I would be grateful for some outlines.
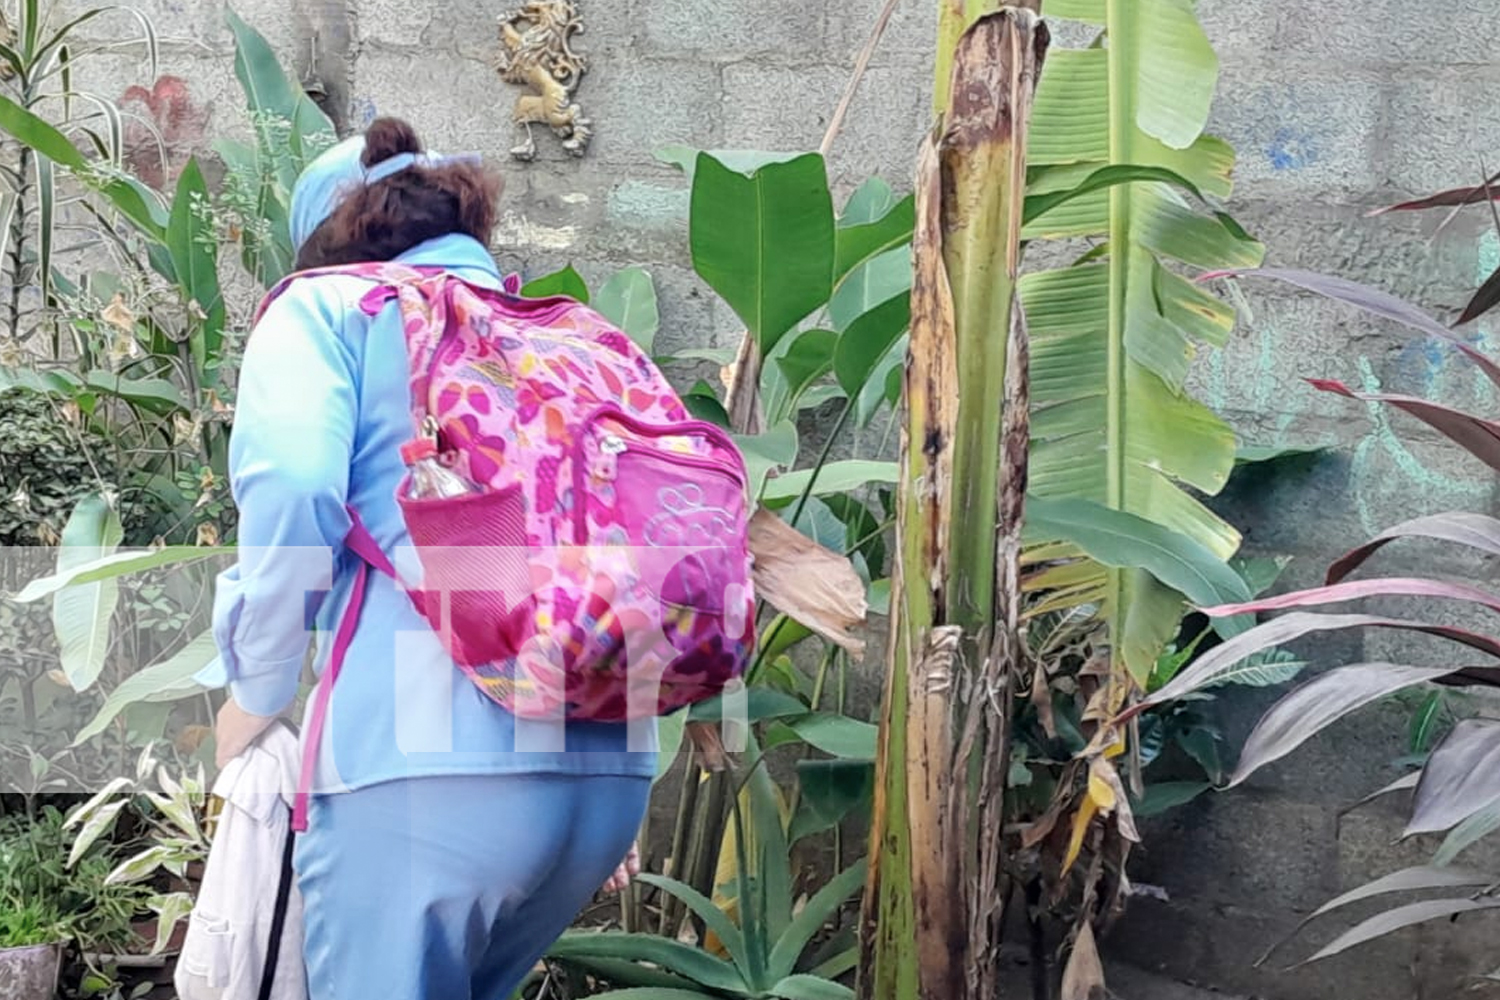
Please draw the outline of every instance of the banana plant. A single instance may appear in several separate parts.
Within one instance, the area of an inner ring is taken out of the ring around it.
[[[735,917],[728,915],[711,898],[680,881],[650,874],[639,878],[680,901],[701,920],[728,956],[722,958],[675,940],[651,934],[575,930],[566,933],[548,952],[550,958],[616,988],[596,995],[611,1000],[853,1000],[853,991],[835,980],[855,968],[858,947],[834,934],[822,948],[813,947],[865,879],[865,863],[859,862],[839,874],[797,907],[790,861],[792,844],[784,820],[781,799],[758,747],[752,743],[743,759],[743,794],[733,795],[732,832],[737,854],[734,879]]]
[[[1187,390],[1187,373],[1200,348],[1223,346],[1235,323],[1235,311],[1182,273],[1256,266],[1264,249],[1217,206],[1230,194],[1234,154],[1229,145],[1204,133],[1217,82],[1218,60],[1189,0],[1059,0],[1047,12],[1101,29],[1106,43],[1052,53],[1037,90],[1028,164],[1028,212],[1022,234],[1033,252],[1049,244],[1073,263],[1024,275],[1018,287],[1031,338],[1031,454],[1024,586],[1029,616],[1079,610],[1094,617],[1098,659],[1076,667],[1087,745],[1061,770],[1047,809],[1020,817],[1022,847],[1040,847],[1050,860],[1042,891],[1078,891],[1071,870],[1087,855],[1081,906],[1072,923],[1067,978],[1092,980],[1097,969],[1092,925],[1112,910],[1126,883],[1115,877],[1139,836],[1129,802],[1143,793],[1140,728],[1112,721],[1148,687],[1165,651],[1181,631],[1187,605],[1248,600],[1248,588],[1230,565],[1241,536],[1198,498],[1220,492],[1235,467],[1237,442],[1234,430]],[[1040,663],[1029,680],[1029,707],[1045,718],[1054,664]],[[1125,555],[1143,542],[1158,547],[1152,558]],[[1244,619],[1232,619],[1220,631],[1243,629]]]
[[[1067,267],[1028,274],[1019,287],[1033,339],[1032,495],[1041,500],[1084,501],[1126,513],[1185,537],[1223,563],[1235,554],[1241,536],[1192,495],[1218,493],[1235,465],[1234,430],[1186,391],[1185,378],[1199,346],[1222,346],[1235,323],[1232,309],[1177,272],[1255,266],[1264,250],[1225,214],[1201,207],[1229,195],[1234,152],[1222,141],[1204,134],[1218,73],[1217,58],[1188,0],[1064,0],[1048,12],[1103,28],[1109,44],[1054,52],[1038,87],[1028,187],[1038,201],[1057,192],[1073,192],[1071,199],[1033,214],[1022,234],[1033,241],[1095,240],[1094,249]],[[1148,572],[1059,559],[1057,548],[1036,553],[1031,588],[1048,592],[1048,606],[1096,605],[1109,632],[1115,670],[1143,687],[1163,647],[1175,636],[1184,608],[1183,593]],[[1159,180],[1095,187],[1110,174],[1129,168],[1159,171]],[[1076,542],[1066,531],[1051,541]]]
[[[860,992],[871,1000],[979,998],[997,993],[1006,890],[1004,810],[1013,675],[1023,653],[1017,643],[1019,544],[1028,464],[1027,331],[1016,302],[1026,190],[1027,127],[1035,82],[1050,40],[1032,5],[979,15],[985,4],[943,3],[938,75],[942,120],[921,149],[917,171],[913,256],[912,321],[907,352],[896,561],[892,592],[892,632],[882,713],[870,879],[865,892]]]

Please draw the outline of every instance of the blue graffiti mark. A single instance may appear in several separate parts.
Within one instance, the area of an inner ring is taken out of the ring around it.
[[[373,98],[365,97],[357,100],[354,109],[355,115],[362,123],[364,127],[370,126],[379,114]]]
[[[1277,131],[1266,151],[1268,158],[1273,169],[1279,171],[1301,169],[1317,162],[1319,158],[1319,152],[1311,135],[1282,126]]]
[[[1406,387],[1415,387],[1425,390],[1430,389],[1439,372],[1457,350],[1453,346],[1430,338],[1420,338],[1407,341],[1398,353],[1394,367],[1398,382]]]

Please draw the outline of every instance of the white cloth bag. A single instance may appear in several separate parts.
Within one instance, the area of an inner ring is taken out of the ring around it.
[[[212,790],[224,803],[173,981],[181,1000],[307,1000],[302,931],[302,902],[290,870],[290,806],[300,765],[297,739],[285,725],[277,722],[248,750],[224,768]],[[285,896],[274,975],[267,991],[262,982],[272,938],[279,894]]]

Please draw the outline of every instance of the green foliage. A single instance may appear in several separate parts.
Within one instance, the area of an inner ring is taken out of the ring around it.
[[[1220,140],[1203,134],[1216,85],[1217,59],[1191,7],[1174,3],[1105,1],[1083,15],[1108,30],[1110,45],[1051,52],[1037,92],[1029,150],[1028,217],[1021,236],[1033,242],[1108,239],[1106,248],[1065,268],[1036,271],[1023,277],[1020,290],[1032,336],[1033,402],[1031,492],[1037,498],[1085,500],[1124,512],[1191,540],[1222,566],[1238,549],[1239,534],[1193,496],[1219,492],[1234,465],[1236,438],[1229,426],[1188,393],[1183,379],[1200,347],[1222,345],[1234,323],[1234,312],[1172,269],[1255,265],[1264,251],[1224,214],[1200,211],[1193,202],[1228,196],[1235,153]],[[1070,589],[1108,623],[1113,659],[1143,686],[1160,651],[1178,631],[1185,605],[1181,581],[1118,563],[1101,565],[1092,576],[1076,575]]]
[[[642,934],[572,931],[549,949],[550,958],[596,970],[617,990],[600,996],[616,998],[651,995],[673,995],[668,990],[681,989],[682,995],[757,998],[853,998],[853,991],[830,978],[853,967],[852,955],[841,956],[814,969],[812,945],[864,883],[865,863],[851,866],[813,894],[798,911],[794,906],[793,875],[790,865],[791,841],[783,821],[780,796],[765,767],[760,751],[753,744],[745,758],[741,791],[733,796],[732,833],[736,855],[732,888],[734,918],[708,896],[677,880],[647,875],[641,879],[682,902],[719,941],[728,957],[722,959],[662,937]]]
[[[100,202],[85,201],[84,209],[99,218],[102,239],[116,210],[138,226],[156,226],[149,190],[121,170],[122,132],[120,111],[106,98],[74,87],[75,76],[100,48],[86,43],[80,29],[107,15],[133,19],[132,30],[120,31],[121,43],[143,42],[150,78],[156,77],[157,41],[150,19],[127,7],[96,7],[70,18],[59,3],[26,2],[18,5],[14,43],[0,51],[8,78],[0,88],[0,127],[18,142],[0,152],[0,268],[4,275],[3,311],[6,330],[15,343],[39,331],[49,332],[52,354],[58,354],[62,343],[61,330],[49,310],[54,306],[54,270],[60,211],[68,194],[64,182],[70,177],[101,196]]]
[[[582,277],[570,266],[566,266],[562,270],[536,279],[526,284],[522,289],[522,294],[531,298],[544,298],[558,296],[570,298],[586,305],[590,302],[590,293]]]
[[[1235,635],[1178,672],[1147,699],[1147,707],[1172,706],[1239,675],[1265,651],[1301,635],[1354,628],[1396,629],[1443,639],[1463,648],[1460,655],[1439,657],[1429,666],[1361,662],[1327,671],[1284,696],[1263,717],[1248,738],[1229,784],[1237,785],[1259,769],[1286,756],[1333,723],[1366,706],[1438,681],[1451,686],[1500,686],[1500,636],[1425,620],[1299,610],[1386,596],[1452,600],[1491,610],[1496,600],[1484,590],[1452,580],[1446,570],[1443,576],[1352,579],[1353,574],[1387,545],[1413,539],[1438,540],[1464,545],[1485,556],[1500,553],[1500,522],[1487,515],[1452,512],[1416,518],[1392,528],[1334,561],[1326,585],[1255,602],[1207,609],[1220,620],[1270,611],[1292,611]],[[1466,718],[1453,711],[1453,694],[1429,691],[1412,716],[1407,737],[1421,768],[1371,796],[1370,800],[1398,788],[1416,787],[1406,836],[1435,832],[1446,835],[1429,865],[1402,870],[1355,889],[1320,908],[1310,920],[1371,897],[1472,886],[1495,886],[1500,878],[1450,867],[1469,847],[1500,829],[1500,785],[1493,762],[1500,757],[1500,725],[1487,718]],[[1368,916],[1318,951],[1308,961],[1324,959],[1413,925],[1497,905],[1491,890],[1393,905]],[[1358,393],[1334,381],[1315,381],[1325,391],[1395,407],[1416,416],[1493,468],[1500,467],[1485,430],[1495,426],[1487,417],[1413,397]],[[1375,289],[1306,272],[1262,272],[1444,338],[1452,336],[1415,307]],[[1466,343],[1460,347],[1492,382],[1500,385],[1500,367]]]
[[[0,390],[0,547],[55,545],[74,506],[86,496],[117,485],[108,481],[101,483],[90,460],[90,451],[101,443],[97,435],[86,445],[80,447],[80,429],[61,419],[59,406],[38,393],[23,389]]]
[[[236,42],[236,69],[254,125],[254,145],[225,144],[220,150],[229,169],[223,194],[215,200],[196,161],[186,163],[167,202],[118,168],[118,143],[93,143],[94,158],[74,146],[72,123],[47,120],[41,104],[0,100],[0,128],[21,145],[22,157],[64,168],[85,189],[82,203],[97,221],[115,267],[71,276],[49,264],[52,307],[71,333],[70,351],[55,342],[49,358],[1,357],[0,441],[9,435],[18,446],[0,459],[0,485],[12,486],[0,517],[0,531],[30,530],[37,542],[56,543],[66,522],[78,537],[63,549],[53,578],[23,587],[22,601],[51,596],[65,675],[78,692],[91,688],[113,651],[123,663],[156,665],[127,678],[83,731],[93,737],[138,706],[197,693],[183,669],[202,666],[188,608],[207,608],[212,575],[193,565],[234,534],[227,471],[233,378],[244,330],[227,306],[218,274],[220,245],[239,242],[245,267],[264,284],[280,279],[293,265],[288,219],[292,184],[305,165],[335,140],[332,126],[275,58],[264,38],[231,11],[226,14]],[[152,580],[121,603],[116,579],[173,568],[169,587]],[[149,551],[114,551],[123,542],[128,547],[160,542],[176,543]],[[24,389],[26,402],[13,421],[6,418],[9,405]],[[140,620],[115,629],[117,609]]]
[[[118,861],[109,845],[97,845],[68,865],[71,834],[66,828],[62,813],[48,806],[34,816],[18,815],[0,819],[0,914],[10,915],[4,931],[29,939],[16,943],[44,943],[65,938],[87,952],[125,951],[137,940],[131,923],[147,911],[150,893],[139,885],[121,885],[109,878]]]
[[[243,90],[254,133],[254,145],[227,140],[216,141],[214,148],[228,168],[222,204],[231,221],[231,232],[239,238],[245,268],[263,286],[273,285],[292,271],[295,257],[290,234],[291,194],[297,178],[308,164],[337,140],[333,125],[280,62],[267,40],[229,8],[225,16],[236,43],[235,72]]]
[[[115,780],[68,815],[64,826],[77,833],[66,862],[75,869],[96,847],[117,830],[123,816],[133,819],[137,832],[133,841],[134,853],[120,861],[107,875],[110,885],[151,887],[164,873],[182,881],[190,864],[206,862],[210,843],[202,822],[207,802],[207,789],[201,763],[196,774],[177,781],[155,758],[149,745],[139,758],[135,781],[123,777]],[[154,893],[147,902],[159,918],[153,954],[164,949],[176,924],[190,911],[190,898],[184,893]],[[146,779],[154,774],[155,788]]]

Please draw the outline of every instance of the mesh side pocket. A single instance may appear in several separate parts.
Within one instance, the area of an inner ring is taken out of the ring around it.
[[[535,604],[529,577],[524,497],[519,486],[465,497],[411,500],[403,489],[397,498],[423,570],[421,607],[455,662],[473,668],[513,656],[526,639]]]

